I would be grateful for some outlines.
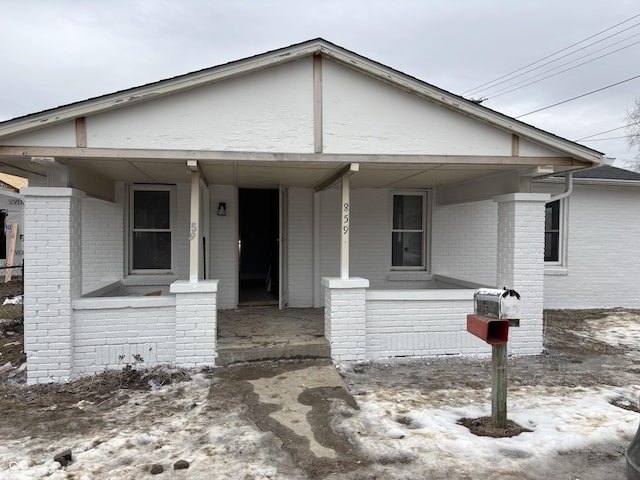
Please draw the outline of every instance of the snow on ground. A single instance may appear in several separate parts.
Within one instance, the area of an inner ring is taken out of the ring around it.
[[[199,479],[223,478],[228,479],[244,479],[249,475],[256,479],[286,478],[276,476],[276,467],[272,465],[273,460],[285,456],[271,435],[244,421],[234,414],[220,419],[208,406],[206,400],[211,382],[202,375],[194,375],[193,380],[146,393],[134,393],[126,404],[111,412],[104,419],[113,426],[95,433],[58,439],[54,442],[37,438],[25,439],[3,439],[0,449],[0,480],[28,480],[44,478],[54,480],[73,478],[79,480],[100,479],[111,480],[149,478],[150,465],[157,463],[164,465],[165,472],[152,478]],[[73,454],[73,463],[62,469],[52,456],[69,447]],[[191,464],[188,470],[173,470],[172,465],[179,459],[187,460]]]
[[[630,312],[621,311],[608,314],[605,319],[592,319],[588,321],[589,331],[585,336],[589,336],[607,344],[614,346],[619,346],[634,349],[629,353],[638,355],[640,344],[640,323],[637,321],[638,315]]]
[[[638,414],[612,405],[608,401],[614,398],[638,398],[640,386],[610,390],[605,388],[574,389],[563,387],[520,387],[509,392],[508,418],[531,431],[509,438],[482,437],[471,434],[467,428],[457,423],[460,418],[476,418],[491,415],[490,390],[443,390],[426,395],[420,392],[403,391],[399,392],[381,391],[357,397],[363,413],[349,420],[345,426],[348,430],[366,432],[360,439],[365,450],[375,457],[400,458],[405,456],[434,474],[458,471],[461,478],[509,478],[510,473],[530,471],[528,465],[536,465],[562,453],[587,448],[591,445],[612,442],[630,442],[638,426]]]

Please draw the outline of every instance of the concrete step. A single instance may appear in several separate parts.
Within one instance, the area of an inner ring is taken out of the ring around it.
[[[227,343],[223,341],[219,342],[217,350],[218,355],[216,365],[223,366],[243,362],[266,360],[303,358],[330,358],[330,346],[326,339],[321,336],[316,339],[298,342],[299,341],[290,341],[274,343],[270,342],[260,343],[241,344],[237,342],[231,342]]]

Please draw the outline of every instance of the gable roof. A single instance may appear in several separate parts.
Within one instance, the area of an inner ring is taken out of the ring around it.
[[[116,109],[231,78],[315,55],[321,55],[355,70],[397,87],[449,109],[500,129],[531,140],[544,146],[561,151],[576,159],[600,165],[602,158],[602,153],[542,130],[451,93],[338,46],[321,38],[304,42],[250,57],[159,81],[19,117],[0,123],[0,139],[79,118]]]

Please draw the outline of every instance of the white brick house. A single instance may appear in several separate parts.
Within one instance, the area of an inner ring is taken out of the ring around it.
[[[534,190],[535,179],[601,164],[603,155],[468,101],[323,40],[317,39],[235,62],[0,123],[0,158],[5,171],[29,171],[30,187],[22,191],[25,198],[25,330],[29,383],[60,381],[132,360],[135,355],[184,366],[213,365],[216,357],[216,309],[236,308],[250,287],[260,285],[276,294],[281,307],[325,306],[325,333],[336,361],[487,352],[489,347],[465,331],[476,286],[511,287],[524,295],[521,327],[510,334],[510,351],[531,355],[541,352],[546,205],[552,194]],[[159,291],[162,295],[134,295]]]

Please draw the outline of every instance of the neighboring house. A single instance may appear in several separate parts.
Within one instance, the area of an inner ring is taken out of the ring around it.
[[[640,308],[640,194],[640,174],[606,165],[573,173],[572,193],[567,197],[547,204],[545,276],[544,281],[544,307],[550,309],[608,308],[615,307]],[[558,193],[565,189],[563,181],[555,176],[535,184],[535,191]]]
[[[466,313],[473,313],[473,292],[479,286],[508,287],[522,293],[521,326],[510,331],[510,352],[533,355],[542,351],[545,214],[551,195],[534,190],[535,179],[600,165],[603,154],[540,130],[322,40],[317,39],[242,60],[0,123],[0,160],[6,173],[29,172],[30,186],[21,191],[25,199],[25,339],[29,383],[60,381],[132,360],[134,355],[183,366],[215,365],[217,309],[237,308],[256,288],[276,295],[281,308],[324,306],[325,334],[336,362],[385,358],[489,352],[488,345],[466,332]],[[160,290],[160,296],[135,295]]]
[[[11,276],[22,276],[23,252],[23,198],[19,193],[19,189],[28,186],[28,181],[21,177],[0,173],[0,225],[2,228],[0,235],[0,266],[5,267],[20,267],[11,269]],[[3,282],[6,277],[7,269],[0,269],[0,274]],[[15,228],[15,242],[13,246],[13,252],[10,251],[12,246],[11,241],[12,233]],[[8,261],[12,256],[12,262]]]

